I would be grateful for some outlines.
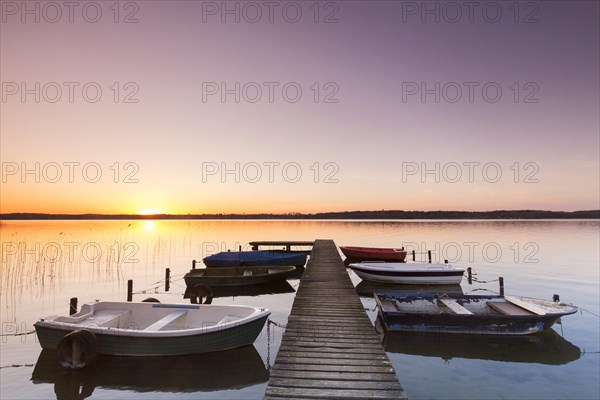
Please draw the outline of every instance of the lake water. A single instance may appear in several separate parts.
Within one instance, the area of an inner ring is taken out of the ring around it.
[[[0,281],[1,316],[0,397],[14,399],[86,398],[101,399],[261,399],[268,381],[268,368],[274,361],[284,330],[276,326],[265,328],[253,347],[212,355],[154,359],[100,357],[89,371],[72,372],[59,369],[53,352],[42,352],[35,335],[11,336],[32,330],[35,320],[53,314],[67,314],[70,297],[78,297],[80,305],[97,299],[125,301],[128,279],[134,280],[134,302],[153,296],[164,302],[183,302],[184,283],[181,277],[190,269],[192,261],[222,250],[235,250],[253,240],[295,240],[334,239],[337,245],[358,245],[415,249],[417,260],[426,260],[426,250],[432,250],[434,261],[448,260],[459,267],[472,267],[478,280],[491,282],[470,284],[463,280],[462,291],[466,293],[478,288],[498,292],[498,276],[504,277],[506,294],[552,299],[553,294],[559,294],[562,301],[575,304],[585,311],[566,317],[547,334],[527,338],[489,339],[455,336],[398,335],[381,338],[410,399],[598,399],[600,395],[600,318],[600,221],[262,221],[135,221],[3,221],[0,225],[2,259]],[[214,298],[214,304],[245,304],[270,308],[272,321],[285,325],[299,280],[288,280],[289,285],[278,286],[266,294],[251,294]],[[375,303],[370,297],[361,298],[373,322],[376,316]],[[171,270],[173,284],[166,294],[163,282],[166,267]],[[368,294],[370,288],[363,283],[358,288]],[[359,286],[361,279],[351,274],[352,281]]]

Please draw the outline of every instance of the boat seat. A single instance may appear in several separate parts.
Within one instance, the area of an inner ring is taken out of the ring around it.
[[[514,316],[523,315],[534,315],[531,312],[515,305],[505,301],[488,301],[486,304],[491,308],[503,314],[508,315]]]
[[[445,305],[448,308],[453,312],[457,314],[464,315],[469,315],[473,314],[472,312],[465,308],[461,305],[455,300],[450,298],[438,298],[438,301]]]
[[[548,312],[542,308],[539,307],[534,304],[524,301],[519,298],[510,296],[504,296],[505,300],[530,312],[534,314],[541,315],[546,315]]]
[[[101,327],[118,328],[121,317],[130,314],[130,310],[104,310],[96,312],[93,316],[86,319],[85,322],[86,325]]]
[[[382,309],[383,312],[394,312],[398,311],[398,309],[393,301],[386,299],[380,299],[380,302]]]
[[[162,329],[176,320],[187,314],[187,311],[183,310],[179,310],[170,313],[154,323],[144,329],[146,331],[158,331]]]
[[[251,276],[253,275],[253,271],[250,269],[245,269],[243,272],[243,276]]]
[[[243,317],[241,317],[233,315],[226,315],[218,322],[214,325],[219,325],[229,323],[227,322],[232,322],[237,321]]]

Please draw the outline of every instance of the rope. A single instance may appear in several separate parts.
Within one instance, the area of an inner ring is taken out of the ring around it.
[[[33,331],[22,332],[24,333],[5,334],[0,334],[0,336],[4,337],[9,336],[20,336],[29,335],[35,333],[35,330],[31,330]]]
[[[158,289],[165,286],[162,284],[160,285],[154,286],[140,291],[134,292],[132,292],[132,295],[141,294],[146,294],[150,291],[153,291],[154,294],[172,294],[168,292],[159,292]],[[181,280],[184,278],[180,278],[175,280],[174,281],[170,279],[169,282],[170,285],[178,286],[183,288],[187,287],[176,283],[176,282]],[[155,285],[159,283],[163,283],[165,281],[163,278],[162,280],[154,283]],[[180,274],[183,275],[185,274]]]
[[[479,280],[475,277],[473,277],[472,280],[473,282],[482,283],[489,283],[498,282],[499,280],[498,278],[493,280],[483,281],[485,280]]]
[[[592,315],[598,317],[596,318],[600,318],[600,315],[594,313],[590,311],[583,308],[578,307],[580,311],[584,311]]]
[[[587,354],[600,354],[600,351],[587,351],[584,349],[582,353],[582,357],[583,356]]]
[[[1,366],[0,369],[6,368],[10,368],[27,367],[33,367],[36,365],[34,364],[11,364],[13,365]]]
[[[284,329],[286,328],[286,325],[279,323],[268,318],[267,321],[267,369],[269,372],[271,371],[270,356],[271,331],[271,325]]]
[[[266,366],[269,373],[271,372],[270,357],[270,323],[269,325],[270,319],[268,319],[267,328],[267,358],[266,363],[267,361],[267,366]]]
[[[285,329],[287,325],[279,323],[274,321],[269,318],[267,322],[269,323],[267,324],[271,324],[283,329]]]

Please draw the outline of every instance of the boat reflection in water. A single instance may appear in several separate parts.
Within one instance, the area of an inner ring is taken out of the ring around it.
[[[221,297],[253,296],[269,294],[275,294],[292,293],[296,291],[286,280],[276,282],[256,285],[242,286],[233,286],[229,287],[227,286],[220,287],[218,286],[210,287],[214,298]],[[193,288],[187,286],[184,295],[184,299],[189,299],[192,295]]]
[[[33,383],[53,383],[57,399],[89,398],[96,387],[143,392],[187,392],[214,391],[228,389],[238,389],[252,385],[267,382],[269,374],[260,356],[254,346],[246,346],[241,348],[220,352],[181,356],[153,357],[98,356],[94,363],[80,370],[65,369],[59,366],[57,352],[44,349],[40,354],[32,375]]]
[[[380,292],[383,293],[393,293],[398,294],[402,293],[411,294],[424,293],[447,294],[464,294],[461,285],[409,285],[389,284],[366,281],[362,280],[356,287],[356,290],[359,296],[368,297],[372,298],[374,293]]]
[[[550,329],[534,335],[476,335],[409,332],[388,332],[381,335],[385,351],[389,352],[430,357],[438,357],[446,361],[456,358],[490,360],[496,361],[558,365],[566,364],[579,359],[581,355],[580,349],[559,335],[556,331]],[[378,316],[376,323],[377,332],[384,332],[382,319]]]

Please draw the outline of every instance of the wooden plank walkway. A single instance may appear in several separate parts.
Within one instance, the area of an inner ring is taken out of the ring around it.
[[[293,398],[298,399],[406,399],[406,395],[397,378],[396,373],[367,315],[344,266],[333,240],[316,240],[310,258],[301,280],[276,359],[271,371],[265,399]]]
[[[293,246],[306,247],[312,247],[315,241],[252,241],[248,244],[252,246],[252,250],[260,250],[260,246],[266,246],[270,247],[277,246],[281,246],[285,247],[285,251],[290,252],[294,251],[290,248]]]

